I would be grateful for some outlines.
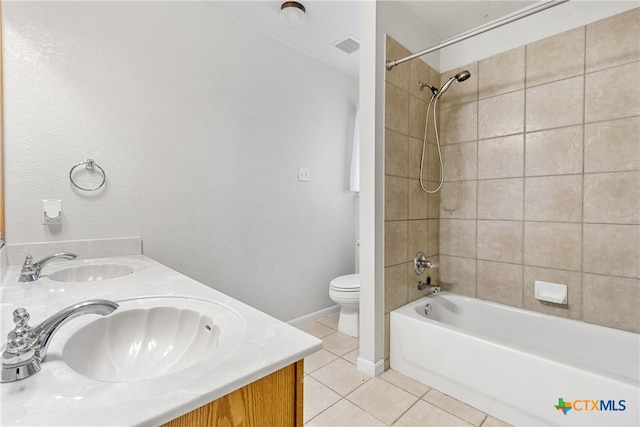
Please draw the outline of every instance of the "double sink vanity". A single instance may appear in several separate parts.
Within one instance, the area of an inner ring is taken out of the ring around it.
[[[302,425],[302,359],[322,348],[321,341],[295,328],[169,268],[141,254],[86,258],[80,253],[77,259],[52,262],[45,267],[37,280],[20,282],[21,265],[11,261],[11,252],[0,285],[2,351],[7,343],[7,334],[24,320],[16,320],[16,309],[25,308],[32,328],[59,315],[60,310],[70,308],[75,317],[53,331],[38,373],[17,380],[1,383],[1,425],[167,425],[176,426],[217,425]],[[72,306],[83,302],[87,303],[78,309]]]

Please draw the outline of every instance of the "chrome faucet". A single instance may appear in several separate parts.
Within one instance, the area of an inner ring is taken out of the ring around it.
[[[421,282],[418,283],[418,290],[425,290],[425,289],[430,291],[427,295],[437,294],[441,290],[439,286],[434,286],[429,283],[430,281],[428,280],[423,283]]]
[[[41,368],[41,364],[45,358],[50,341],[59,328],[70,320],[79,316],[87,314],[95,314],[106,315],[111,313],[118,308],[118,304],[112,301],[98,299],[81,302],[66,308],[54,314],[34,328],[28,325],[30,316],[25,308],[17,308],[13,313],[14,328],[7,336],[7,344],[2,355],[2,363],[1,382],[11,382],[27,378],[39,372]]]
[[[73,260],[78,256],[74,254],[62,252],[50,255],[34,263],[32,256],[27,255],[23,264],[18,282],[31,282],[39,279],[41,272],[45,265],[54,260],[59,259]]]

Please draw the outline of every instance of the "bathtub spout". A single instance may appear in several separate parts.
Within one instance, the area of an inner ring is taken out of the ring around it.
[[[421,290],[426,290],[431,291],[426,295],[438,294],[436,293],[440,292],[440,287],[438,286],[434,286],[428,283],[428,281],[423,282],[425,283],[419,282],[418,285],[418,290],[423,291]]]

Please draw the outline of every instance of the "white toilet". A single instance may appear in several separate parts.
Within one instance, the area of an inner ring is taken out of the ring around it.
[[[339,317],[338,331],[350,336],[355,337],[359,337],[359,295],[360,287],[359,274],[351,274],[338,277],[330,281],[329,296],[334,302],[341,305],[341,309]]]

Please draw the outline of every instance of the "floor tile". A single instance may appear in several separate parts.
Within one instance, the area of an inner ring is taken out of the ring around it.
[[[339,318],[339,313],[334,314],[323,319],[318,320],[318,322],[333,329],[337,330],[338,326]]]
[[[358,339],[338,332],[333,332],[335,333],[329,335],[322,338],[323,344],[323,348],[339,356],[344,355],[359,347],[359,343]]]
[[[390,425],[395,421],[413,405],[419,398],[407,392],[396,386],[378,378],[374,378],[355,390],[345,398],[386,424]]]
[[[322,338],[335,332],[335,330],[329,327],[318,322],[311,322],[313,323],[306,324],[298,327],[303,331],[318,338]]]
[[[314,418],[309,422],[304,425],[309,426],[319,426],[328,427],[333,426],[340,427],[353,426],[357,427],[372,426],[384,426],[386,425],[374,417],[345,399],[343,399],[338,402]]]
[[[308,375],[304,379],[304,421],[305,423],[341,399],[341,396]]]
[[[326,350],[323,349],[309,356],[304,359],[304,373],[311,373],[333,361],[338,358],[338,356]]]
[[[503,421],[488,415],[482,425],[482,427],[511,427],[511,425]]]
[[[429,403],[419,399],[393,426],[409,426],[432,427],[446,427],[451,426],[458,427],[472,425]]]
[[[354,365],[357,365],[357,360],[359,356],[359,348],[356,348],[356,349],[342,356],[342,358],[348,361]]]
[[[411,378],[397,372],[391,369],[389,369],[378,377],[401,388],[406,391],[418,397],[422,397],[431,388]]]
[[[483,412],[482,412],[464,403],[434,389],[431,389],[422,399],[476,426],[481,426],[486,416]]]
[[[310,374],[309,375],[342,396],[345,396],[370,379],[369,376],[357,370],[353,365],[346,361],[340,358],[334,361]]]

